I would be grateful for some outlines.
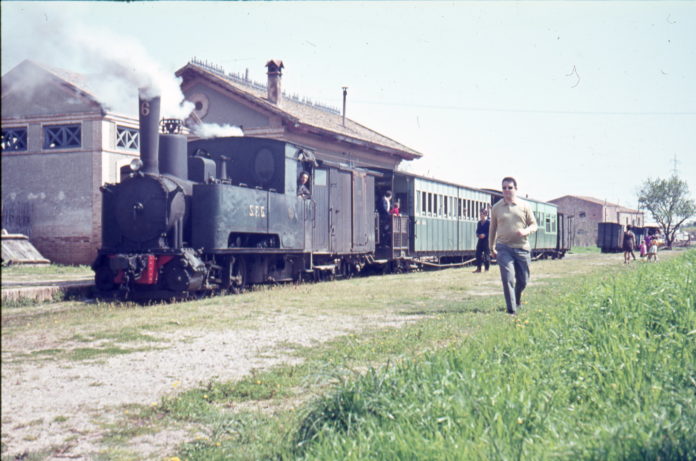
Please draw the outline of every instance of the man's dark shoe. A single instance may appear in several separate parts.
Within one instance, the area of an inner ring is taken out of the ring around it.
[[[479,269],[475,270],[474,269],[473,273],[479,273],[482,271]]]

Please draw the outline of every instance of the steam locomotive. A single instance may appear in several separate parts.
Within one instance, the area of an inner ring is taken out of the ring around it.
[[[370,170],[317,159],[312,150],[279,140],[245,137],[205,139],[188,142],[177,120],[159,120],[160,99],[141,96],[139,105],[141,158],[133,160],[121,183],[102,186],[102,246],[93,265],[97,292],[138,300],[172,299],[210,292],[238,292],[249,284],[326,279],[351,276],[366,270],[402,271],[425,267],[448,267],[470,263],[475,249],[475,228],[479,209],[489,207],[502,196],[493,190],[480,190],[391,170]],[[552,204],[530,200],[541,228],[533,242],[535,257],[562,257],[567,248],[565,221]],[[380,217],[375,211],[375,198],[392,189],[401,206],[402,216]],[[297,195],[297,179],[302,172],[309,172],[311,197]]]

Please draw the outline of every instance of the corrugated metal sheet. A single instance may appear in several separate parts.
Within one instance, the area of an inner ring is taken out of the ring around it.
[[[48,264],[51,262],[42,256],[29,240],[27,236],[20,234],[2,234],[2,265],[17,264]]]

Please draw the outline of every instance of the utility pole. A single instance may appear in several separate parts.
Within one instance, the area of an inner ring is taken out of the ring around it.
[[[678,177],[678,170],[677,166],[678,162],[676,154],[674,154],[674,156],[672,160],[673,166],[672,171],[672,175],[676,177]]]

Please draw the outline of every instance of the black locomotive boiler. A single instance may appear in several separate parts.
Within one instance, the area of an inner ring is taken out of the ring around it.
[[[93,265],[97,290],[102,293],[118,293],[130,299],[165,299],[209,291],[238,290],[248,284],[299,280],[304,277],[318,279],[355,273],[373,261],[375,245],[374,172],[318,161],[310,150],[282,141],[257,138],[222,138],[187,142],[185,136],[172,131],[173,122],[163,121],[164,133],[159,133],[159,97],[148,100],[140,97],[141,159],[133,161],[128,175],[119,183],[103,187],[102,246]],[[297,177],[304,171],[311,176],[311,198],[297,196]]]

